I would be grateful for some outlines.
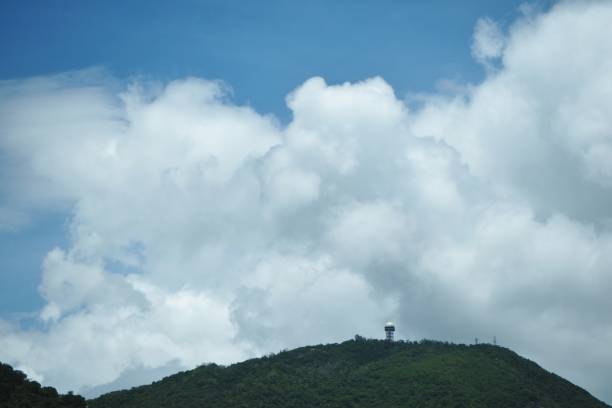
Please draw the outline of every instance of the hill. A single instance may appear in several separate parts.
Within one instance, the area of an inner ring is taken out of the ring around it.
[[[9,365],[0,363],[0,408],[85,408],[86,404],[85,399],[80,396],[71,394],[61,395],[52,387],[43,387],[37,382],[28,380],[26,375],[22,372],[14,369]]]
[[[609,407],[582,389],[507,349],[486,344],[473,346],[459,345],[430,341],[389,343],[356,337],[356,339],[339,344],[305,347],[243,362],[226,367],[210,364],[170,376],[150,385],[109,393],[87,402],[90,408],[223,407],[284,407],[516,407],[566,407],[570,408]]]

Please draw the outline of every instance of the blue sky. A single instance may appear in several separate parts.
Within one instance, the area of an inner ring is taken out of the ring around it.
[[[478,18],[488,16],[504,24],[515,19],[520,1],[473,1],[460,3],[451,1],[311,1],[307,2],[285,1],[250,2],[240,1],[181,1],[178,6],[165,2],[135,1],[85,2],[63,1],[39,1],[25,2],[8,0],[2,3],[1,24],[3,63],[0,70],[1,78],[18,78],[97,66],[104,67],[120,78],[143,76],[162,79],[196,76],[227,81],[233,87],[237,102],[250,103],[261,112],[272,112],[285,119],[288,114],[283,97],[303,80],[315,75],[323,76],[331,83],[359,80],[377,75],[384,77],[398,93],[429,91],[441,77],[473,81],[482,77],[482,71],[468,53],[474,25]]]
[[[491,338],[611,402],[612,271],[612,78],[612,3],[583,1],[183,1],[5,1],[0,5],[0,358],[43,383],[88,394],[149,382],[162,375],[210,361],[224,364],[307,344],[341,341],[356,334],[380,338],[384,322],[394,320],[399,338],[432,338],[462,343]]]
[[[379,75],[391,84],[400,99],[410,93],[432,92],[441,79],[475,82],[483,77],[485,71],[471,58],[470,49],[475,22],[481,17],[487,16],[506,24],[516,18],[521,1],[473,1],[460,3],[452,1],[311,1],[307,2],[287,1],[247,2],[243,1],[182,1],[178,7],[173,3],[142,1],[77,2],[73,1],[8,1],[0,3],[0,46],[3,62],[0,66],[0,78],[8,80],[97,67],[104,68],[121,80],[139,77],[156,80],[168,80],[189,76],[224,80],[233,90],[233,99],[240,104],[249,104],[262,113],[271,113],[284,122],[290,117],[284,98],[296,85],[313,76],[322,76],[330,83],[360,80]],[[66,243],[66,214],[43,213],[24,231],[0,233],[0,269],[3,274],[0,313],[30,312],[43,305],[37,291],[42,260],[49,249]]]

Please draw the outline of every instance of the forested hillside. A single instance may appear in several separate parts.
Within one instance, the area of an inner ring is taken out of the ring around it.
[[[498,407],[565,407],[570,408],[609,407],[580,388],[507,349],[486,344],[474,346],[458,345],[430,341],[389,343],[358,338],[339,344],[304,347],[261,358],[253,359],[226,367],[210,364],[170,376],[150,385],[107,394],[88,402],[90,408],[225,407],[283,407]]]
[[[71,394],[63,395],[59,395],[55,389],[51,387],[43,387],[37,382],[28,380],[25,374],[20,371],[14,369],[9,365],[0,363],[0,408],[82,408],[86,407],[85,399],[80,396]]]

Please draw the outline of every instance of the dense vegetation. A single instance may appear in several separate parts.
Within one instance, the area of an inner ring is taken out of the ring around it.
[[[305,347],[224,367],[211,364],[167,377],[153,384],[107,394],[88,402],[90,408],[181,407],[251,407],[309,407],[534,407],[608,407],[580,388],[507,349],[486,344],[474,346],[458,345],[430,341],[389,343],[356,337],[356,339],[339,344]]]
[[[51,387],[43,387],[37,382],[28,380],[25,374],[21,371],[15,370],[9,365],[0,363],[0,408],[82,408],[86,407],[85,399],[80,396],[71,393],[64,395],[59,395],[55,389]]]

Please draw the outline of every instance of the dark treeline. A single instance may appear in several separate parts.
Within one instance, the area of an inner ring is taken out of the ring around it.
[[[82,397],[71,393],[64,395],[60,395],[53,387],[43,387],[37,382],[28,380],[26,375],[22,371],[15,370],[9,365],[0,363],[0,408],[82,408],[86,407],[86,400]]]
[[[499,407],[525,408],[548,407],[572,408],[609,407],[580,388],[507,349],[486,344],[468,346],[431,341],[389,343],[356,336],[354,340],[338,344],[310,346],[246,361],[226,367],[210,364],[170,376],[153,384],[107,394],[88,402],[90,408],[233,407],[255,408],[330,407]]]

